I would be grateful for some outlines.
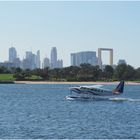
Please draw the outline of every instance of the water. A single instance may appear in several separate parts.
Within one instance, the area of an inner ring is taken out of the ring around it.
[[[68,87],[72,85],[32,85],[18,84],[8,85],[0,85],[0,138],[14,139],[18,138],[19,139],[53,139],[80,139],[89,138],[94,139],[98,138],[102,139],[104,138],[108,139],[112,138],[122,139],[120,138],[129,139],[140,138],[140,86],[130,86],[126,85],[124,94],[117,97],[121,99],[118,99],[101,101],[85,100],[66,100],[65,96],[69,95]],[[112,88],[115,86],[104,86],[107,88]]]

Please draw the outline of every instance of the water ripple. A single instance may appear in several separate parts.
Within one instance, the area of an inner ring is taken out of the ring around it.
[[[125,94],[118,98],[114,98],[106,100],[99,101],[87,100],[89,101],[65,100],[65,98],[69,93],[68,89],[69,85],[18,85],[1,85],[0,88],[0,138],[5,139],[116,139],[130,139],[136,139],[140,138],[140,122],[139,118],[140,114],[140,94],[136,91],[140,90],[140,86],[127,86],[125,90]]]

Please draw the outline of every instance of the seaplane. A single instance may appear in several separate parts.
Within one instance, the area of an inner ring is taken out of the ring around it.
[[[116,88],[112,90],[103,88],[102,89],[103,85],[96,85],[80,86],[70,87],[69,89],[70,91],[70,93],[71,95],[74,91],[74,93],[77,93],[81,96],[74,96],[70,95],[65,97],[68,99],[105,99],[117,96],[123,93],[124,89],[124,83],[126,82],[122,81],[116,86]]]

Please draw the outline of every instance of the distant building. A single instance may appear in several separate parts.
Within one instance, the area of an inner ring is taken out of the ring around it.
[[[98,64],[100,68],[101,69],[105,69],[103,68],[102,59],[102,51],[109,51],[110,52],[109,56],[110,64],[108,65],[113,66],[113,49],[111,48],[98,48]]]
[[[4,63],[0,63],[0,66],[7,67],[5,68],[12,69],[10,68],[15,67],[14,64],[15,63],[7,62],[2,62]]]
[[[23,59],[22,64],[22,69],[31,69],[31,61],[30,63],[29,59],[25,59],[27,58]]]
[[[76,66],[77,65],[76,61],[77,63],[77,59],[76,55],[77,57],[76,53],[71,53],[71,64],[72,66]]]
[[[29,69],[33,70],[33,69],[37,68],[36,63],[36,55],[29,51],[26,52],[26,57],[27,58],[23,59],[22,64],[22,68],[25,69]]]
[[[19,58],[15,58],[17,59],[13,59],[15,60],[13,61],[14,67],[19,68],[17,67],[21,67],[21,62]]]
[[[26,51],[26,59],[32,59],[32,52],[30,51]]]
[[[126,64],[126,61],[123,59],[119,59],[118,64],[118,65],[122,64]]]
[[[56,68],[62,68],[63,66],[63,60],[58,60],[57,57],[57,51],[56,47],[52,47],[51,52],[50,63],[50,67],[51,69]]]
[[[36,57],[36,67],[39,68],[40,68],[40,63],[41,65],[40,58],[40,51],[38,49]]]
[[[14,62],[14,61],[17,57],[17,53],[15,48],[14,47],[10,47],[12,48],[9,48],[9,61],[10,63]]]
[[[43,63],[43,67],[42,65],[43,68],[50,67],[50,62],[49,58],[45,57],[47,58],[44,58]]]
[[[50,62],[51,60],[50,65],[51,68],[56,68],[57,66],[57,51],[56,47],[52,47],[51,52],[51,57]]]
[[[57,63],[57,68],[63,68],[63,60],[58,60]]]
[[[71,55],[71,65],[74,66],[80,66],[80,64],[87,63],[91,64],[92,65],[97,65],[98,61],[97,57],[96,56],[96,52],[94,51],[87,51],[83,52],[73,53]]]
[[[40,50],[38,50],[36,54],[32,53],[32,51],[26,51],[25,54],[26,52],[25,56],[22,61],[17,57],[17,53],[15,48],[14,47],[10,47],[12,48],[9,48],[9,60],[10,61],[6,62],[0,64],[3,65],[7,67],[19,67],[23,69],[30,69],[32,70],[37,68],[41,68],[40,54]],[[63,66],[63,60],[58,60],[57,57],[57,51],[56,47],[52,47],[51,50],[51,52],[50,59],[46,58],[45,57],[42,63],[42,66],[43,68],[48,67],[53,69],[54,68],[62,68]]]

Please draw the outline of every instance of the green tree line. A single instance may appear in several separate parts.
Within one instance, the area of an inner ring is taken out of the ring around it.
[[[105,67],[102,71],[99,67],[100,66],[93,66],[89,64],[82,64],[78,67],[76,66],[72,66],[63,68],[59,68],[51,69],[47,67],[48,68],[40,69],[29,70],[31,69],[22,70],[21,68],[11,68],[10,70],[4,67],[0,67],[0,74],[5,73],[11,73],[16,80],[30,80],[31,78],[31,77],[35,76],[37,77],[33,80],[41,80],[60,81],[107,81],[126,80],[140,80],[140,68],[135,69],[135,68],[129,65],[125,64],[118,65],[114,70],[111,66],[107,65]]]

